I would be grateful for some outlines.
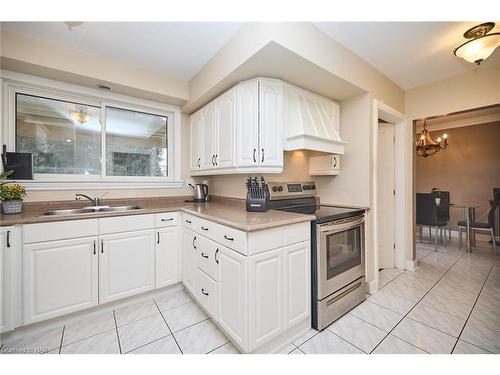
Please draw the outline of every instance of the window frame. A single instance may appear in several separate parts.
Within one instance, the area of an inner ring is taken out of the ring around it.
[[[0,144],[6,144],[9,150],[15,150],[16,144],[16,94],[23,94],[93,106],[101,108],[101,175],[94,176],[62,174],[34,174],[34,180],[19,180],[30,190],[51,190],[88,188],[111,189],[144,188],[173,187],[182,187],[184,183],[181,179],[181,143],[180,138],[181,128],[181,115],[179,107],[167,104],[155,102],[80,86],[12,72],[0,71],[2,75],[0,81],[2,88],[0,97],[2,101],[2,123],[7,125],[2,127],[0,134]],[[106,176],[106,107],[110,107],[167,117],[167,176]]]

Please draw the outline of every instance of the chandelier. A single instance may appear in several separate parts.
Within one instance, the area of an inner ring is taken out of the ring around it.
[[[440,136],[435,142],[431,137],[429,132],[427,129],[426,120],[424,119],[423,129],[419,139],[416,143],[416,147],[417,155],[425,158],[436,153],[438,151],[446,149],[447,145],[448,145],[447,138],[448,137],[446,133],[443,134],[442,139]]]
[[[80,111],[70,111],[69,113],[73,120],[81,124],[82,125],[90,120],[91,116],[86,113],[87,112],[82,109],[78,110]]]

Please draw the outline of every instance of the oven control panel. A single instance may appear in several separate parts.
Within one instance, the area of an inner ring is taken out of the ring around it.
[[[294,198],[299,197],[316,197],[316,185],[314,181],[309,181],[307,182],[272,182],[268,183],[269,191],[271,200],[280,199]]]

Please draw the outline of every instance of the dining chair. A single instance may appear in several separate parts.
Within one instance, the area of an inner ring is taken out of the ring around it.
[[[488,211],[480,218],[478,222],[474,222],[470,223],[470,228],[474,237],[476,231],[485,231],[490,233],[492,240],[493,247],[495,255],[497,255],[495,239],[494,228],[494,218],[495,212],[497,208],[500,203],[500,190],[495,190],[494,192],[495,196],[492,204]],[[459,246],[461,249],[462,241],[462,231],[466,231],[466,221],[458,221],[459,235]],[[488,223],[481,222],[482,219],[487,216]]]
[[[437,207],[435,199],[432,193],[416,193],[416,225],[419,226],[420,238],[420,242],[422,242],[422,227],[426,227],[435,228],[436,232],[435,241],[435,251],[437,251],[438,239],[438,235],[437,237],[438,230],[448,223],[439,219]],[[444,241],[445,247],[447,243],[446,236],[444,236]]]
[[[443,232],[443,228],[445,232],[444,234],[446,237],[446,228],[448,231],[448,238],[451,243],[451,234],[450,211],[450,191],[434,190],[432,193],[435,198],[440,198],[440,203],[441,204],[437,205],[438,217],[440,221],[446,222],[446,227],[441,227],[440,235],[442,241]]]

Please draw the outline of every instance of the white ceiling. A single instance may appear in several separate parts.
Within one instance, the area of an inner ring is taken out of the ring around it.
[[[2,28],[42,40],[89,53],[125,61],[129,64],[174,77],[181,80],[190,80],[201,68],[237,31],[241,27],[241,23],[217,22],[86,22],[70,31],[63,22],[2,22]]]
[[[469,28],[481,22],[321,22],[314,24],[325,33],[342,44],[383,73],[402,88],[406,90],[432,82],[477,69],[476,66],[454,56],[453,49],[464,42],[463,33]],[[480,67],[500,63],[500,47],[490,57],[482,63]],[[498,23],[492,32],[500,32],[500,27]]]

